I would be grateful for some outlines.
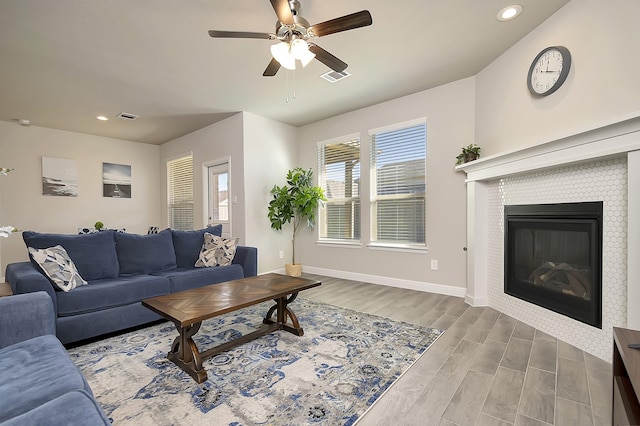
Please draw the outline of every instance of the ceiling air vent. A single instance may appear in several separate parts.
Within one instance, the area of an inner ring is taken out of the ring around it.
[[[352,75],[345,71],[341,72],[334,71],[330,71],[320,76],[324,79],[332,83],[339,81],[348,77]]]
[[[118,118],[125,120],[135,120],[140,117],[137,115],[124,112],[122,112],[118,114],[117,117]]]

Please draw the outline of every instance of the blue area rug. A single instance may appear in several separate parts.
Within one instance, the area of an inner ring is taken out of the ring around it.
[[[208,380],[200,385],[165,357],[177,332],[172,323],[164,323],[72,349],[68,352],[86,377],[103,409],[116,425],[352,425],[419,357],[443,332],[299,298],[291,305],[306,333],[301,337],[282,331],[277,331],[206,360],[203,364],[208,373]],[[201,351],[256,329],[272,303],[265,303],[206,321],[194,339]]]

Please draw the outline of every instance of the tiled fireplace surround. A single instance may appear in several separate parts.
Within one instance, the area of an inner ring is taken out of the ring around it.
[[[467,173],[467,286],[466,301],[474,306],[490,306],[513,317],[609,362],[612,355],[612,327],[624,327],[640,329],[640,116],[634,115],[623,119],[528,148],[484,158],[458,167]],[[603,201],[603,210],[602,329],[596,328],[504,293],[504,226],[504,205],[580,202]]]

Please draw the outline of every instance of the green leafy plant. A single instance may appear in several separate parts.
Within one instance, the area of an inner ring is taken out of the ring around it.
[[[313,170],[306,170],[298,167],[288,171],[286,179],[287,184],[282,186],[274,185],[270,192],[273,197],[268,206],[268,216],[272,228],[276,230],[282,230],[283,226],[293,220],[292,243],[292,263],[295,264],[295,239],[296,233],[301,223],[306,220],[307,226],[311,228],[315,227],[315,215],[318,204],[327,200],[321,187],[312,185]]]
[[[97,221],[94,225],[95,229],[99,231],[100,230],[104,227],[104,226],[103,222],[99,221]]]
[[[470,145],[461,148],[461,153],[456,156],[456,161],[455,165],[460,165],[464,163],[478,159],[480,157],[480,153],[481,147],[475,144],[468,144]]]

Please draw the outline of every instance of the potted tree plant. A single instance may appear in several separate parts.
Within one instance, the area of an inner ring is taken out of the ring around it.
[[[462,148],[460,153],[456,158],[456,165],[460,165],[464,163],[478,159],[480,157],[480,153],[481,147],[475,144],[470,144],[467,146]]]
[[[312,185],[312,169],[306,170],[298,167],[288,171],[286,179],[287,184],[282,186],[274,185],[270,192],[273,197],[268,206],[268,216],[272,228],[276,230],[282,230],[283,226],[293,220],[292,241],[292,264],[285,264],[285,271],[288,275],[301,276],[302,265],[296,264],[295,253],[295,237],[301,223],[306,220],[307,226],[311,228],[315,227],[315,215],[318,203],[326,201],[322,187]]]

